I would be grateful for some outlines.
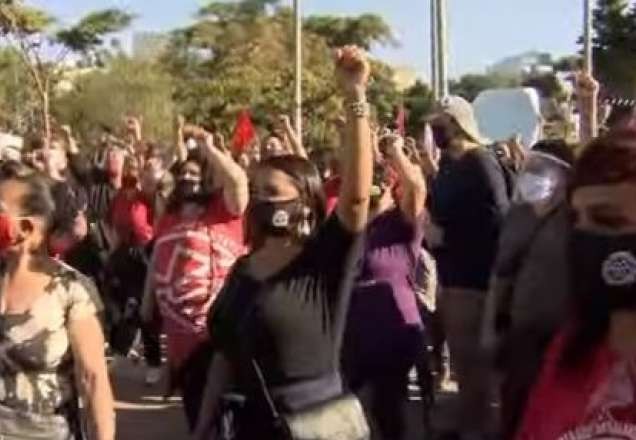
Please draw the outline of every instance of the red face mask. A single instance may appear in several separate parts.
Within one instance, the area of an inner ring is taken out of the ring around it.
[[[4,213],[0,213],[0,252],[4,252],[16,243],[17,236],[12,220],[10,216]]]

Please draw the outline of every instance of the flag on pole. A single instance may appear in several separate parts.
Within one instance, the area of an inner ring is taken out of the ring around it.
[[[252,123],[249,110],[243,110],[239,113],[233,135],[232,144],[232,148],[235,153],[241,153],[245,151],[249,145],[254,139],[256,135],[255,129]]]

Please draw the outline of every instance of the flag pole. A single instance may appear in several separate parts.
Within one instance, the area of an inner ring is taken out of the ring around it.
[[[295,129],[298,137],[302,140],[302,66],[302,19],[301,0],[294,0],[295,34],[295,83],[294,106],[294,115]]]
[[[593,56],[592,37],[593,23],[592,4],[592,0],[584,0],[584,68],[585,72],[591,75],[593,74]]]

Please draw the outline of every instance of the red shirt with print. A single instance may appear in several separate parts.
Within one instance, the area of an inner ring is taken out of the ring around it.
[[[184,218],[178,213],[166,213],[158,223],[153,259],[152,280],[155,293],[163,319],[164,329],[168,338],[168,357],[172,366],[178,368],[207,337],[207,315],[210,307],[216,298],[236,260],[246,252],[244,242],[242,217],[231,214],[226,208],[222,194],[217,193],[207,207],[203,207],[200,214],[189,219]]]
[[[600,344],[576,369],[565,369],[560,362],[568,335],[564,333],[557,337],[546,355],[543,370],[537,383],[532,391],[517,440],[579,440],[604,439],[636,439],[636,359],[622,359],[611,351],[607,342]]]

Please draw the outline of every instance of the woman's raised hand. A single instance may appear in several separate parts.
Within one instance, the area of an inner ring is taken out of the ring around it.
[[[339,86],[346,98],[359,99],[365,95],[370,76],[371,70],[367,56],[364,51],[356,46],[346,46],[335,51],[336,74]]]

